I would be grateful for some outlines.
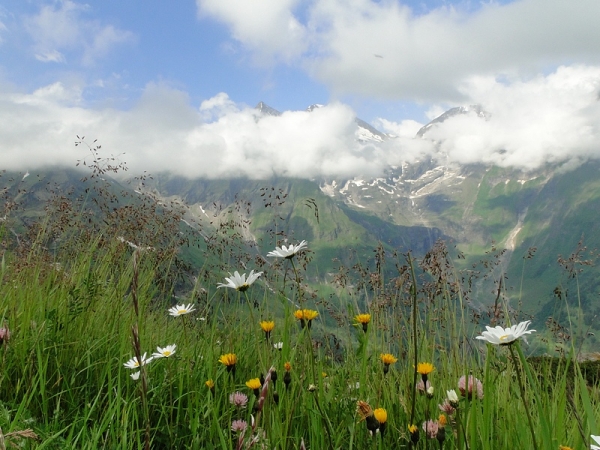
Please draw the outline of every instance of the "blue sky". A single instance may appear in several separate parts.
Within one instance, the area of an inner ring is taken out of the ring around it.
[[[76,134],[96,137],[116,153],[125,152],[135,169],[170,170],[188,176],[267,176],[274,173],[296,176],[356,176],[362,170],[376,175],[389,165],[431,156],[451,162],[481,162],[533,169],[547,162],[576,164],[596,156],[600,144],[597,101],[600,90],[600,1],[522,0],[512,2],[361,0],[206,0],[169,2],[153,0],[101,1],[5,0],[0,7],[0,134],[0,163],[5,167],[23,170],[49,164],[67,164],[78,155],[71,145]],[[414,142],[415,131],[449,107],[481,103],[495,118],[488,123],[469,116],[440,127],[431,143]],[[393,144],[366,148],[356,143],[351,125],[355,115],[398,137]],[[258,123],[251,108],[261,100],[281,111],[297,111],[280,119]],[[314,102],[327,105],[315,118],[301,111]],[[164,160],[161,154],[180,154],[179,163]],[[302,154],[305,158],[289,158],[283,148]],[[327,127],[316,122],[327,119]]]

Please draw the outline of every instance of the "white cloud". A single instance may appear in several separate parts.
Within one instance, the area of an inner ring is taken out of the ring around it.
[[[575,163],[592,158],[600,158],[600,66],[560,67],[546,77],[541,75],[525,81],[501,82],[492,77],[474,77],[464,83],[461,89],[471,103],[479,103],[492,117],[486,121],[474,114],[460,115],[434,125],[427,133],[427,137],[440,143],[436,158],[463,163],[483,163],[534,169],[546,163]]]
[[[532,75],[542,70],[574,62],[589,64],[600,64],[600,34],[597,29],[600,18],[600,3],[596,0],[579,0],[575,2],[538,0],[517,0],[507,4],[483,3],[476,9],[463,9],[459,6],[443,6],[418,15],[399,0],[316,0],[305,3],[306,13],[301,16],[297,12],[299,0],[266,0],[255,2],[240,0],[196,0],[202,14],[214,17],[228,25],[234,38],[261,57],[287,54],[301,56],[295,62],[339,94],[351,93],[387,99],[406,99],[422,101],[462,101],[465,97],[457,87],[472,76],[502,75],[519,77]]]
[[[256,109],[237,104],[224,93],[203,101],[199,107],[193,107],[186,93],[161,84],[149,83],[135,106],[128,110],[83,108],[80,100],[82,88],[55,83],[28,94],[0,93],[0,168],[28,170],[56,164],[71,167],[86,154],[72,145],[77,134],[98,140],[109,154],[125,154],[124,158],[133,173],[168,171],[189,177],[221,178],[232,177],[268,178],[274,175],[305,178],[322,177],[378,176],[388,167],[430,156],[444,162],[496,164],[527,169],[537,168],[548,162],[573,166],[589,159],[600,159],[600,66],[559,67],[554,73],[510,82],[497,80],[493,77],[473,77],[460,87],[470,103],[480,103],[492,116],[486,121],[475,114],[459,115],[431,127],[423,140],[413,137],[422,124],[412,121],[395,122],[381,118],[375,125],[399,137],[380,144],[359,144],[355,137],[355,112],[345,104],[333,103],[311,111],[288,111],[279,116],[261,116]]]
[[[43,5],[38,14],[25,18],[25,28],[34,42],[33,50],[35,58],[43,62],[65,63],[70,55],[79,59],[85,65],[93,65],[101,58],[105,57],[116,45],[135,41],[132,32],[120,30],[110,25],[103,25],[95,20],[89,20],[84,17],[90,7],[68,0],[63,0],[51,5]]]
[[[287,61],[299,55],[306,47],[305,37],[306,29],[293,14],[294,7],[298,4],[300,0],[196,0],[200,16],[211,16],[225,23],[231,27],[233,37],[247,47],[254,51],[259,60],[269,60],[273,57]]]
[[[76,105],[80,89],[70,90],[59,82],[27,94],[3,94],[0,98],[0,134],[3,144],[0,160],[2,168],[30,170],[48,165],[74,166],[76,160],[83,157],[81,147],[73,148],[75,135],[84,135],[98,140],[110,154],[126,154],[123,158],[134,173],[168,171],[190,177],[236,177],[267,178],[275,175],[306,178],[317,176],[351,176],[357,173],[376,175],[392,162],[383,147],[360,145],[355,139],[354,112],[348,107],[338,103],[325,106],[314,111],[289,111],[278,117],[260,115],[256,109],[234,104],[226,94],[220,94],[203,102],[199,109],[193,109],[186,93],[158,84],[149,84],[137,104],[128,111],[84,109]]]

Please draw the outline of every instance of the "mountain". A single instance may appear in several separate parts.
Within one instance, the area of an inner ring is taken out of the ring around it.
[[[390,167],[379,177],[293,179],[277,177],[267,180],[234,179],[224,180],[192,180],[166,173],[124,184],[107,179],[115,191],[127,191],[130,203],[151,198],[165,205],[175,204],[184,209],[181,226],[199,234],[205,248],[217,241],[218,236],[237,236],[241,244],[257,255],[270,250],[285,235],[288,243],[308,240],[315,262],[308,267],[314,283],[328,284],[341,263],[351,266],[360,262],[373,261],[373,250],[381,243],[388,253],[411,251],[419,258],[432,248],[438,239],[444,240],[458,267],[468,274],[483,274],[473,289],[470,300],[475,312],[494,302],[500,279],[504,296],[513,308],[536,314],[538,321],[553,320],[564,323],[568,312],[582,305],[581,327],[599,328],[593,321],[600,308],[600,271],[595,267],[596,249],[600,248],[600,162],[590,162],[570,171],[551,165],[532,171],[481,165],[440,164],[431,158]],[[43,174],[3,174],[5,197],[23,206],[19,221],[22,226],[43,215],[43,203],[49,196],[47,186],[56,185],[56,192],[86,192],[77,182],[81,172],[54,171]],[[438,124],[457,115],[472,114],[484,120],[493,120],[493,115],[476,105],[451,109],[420,129],[414,139],[429,139],[428,133]],[[382,142],[393,138],[356,117],[355,139],[365,142]],[[264,115],[281,115],[279,111],[260,101],[256,108]],[[201,253],[188,253],[188,260],[197,266],[203,266]],[[322,105],[312,105],[306,110],[313,111]]]

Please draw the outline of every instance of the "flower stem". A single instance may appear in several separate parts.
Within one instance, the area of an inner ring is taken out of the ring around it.
[[[512,345],[508,345],[511,355],[513,363],[516,373],[519,386],[521,393],[522,400],[527,416],[532,438],[534,450],[538,450],[537,439],[536,441],[535,432],[531,415],[528,404],[526,400],[525,393],[525,388],[523,382],[515,353]]]
[[[412,283],[411,288],[412,304],[413,308],[412,315],[414,355],[414,367],[416,368],[418,364],[418,354],[417,331],[417,285],[413,262],[411,255],[408,253],[407,257],[411,272]],[[415,423],[415,417],[417,381],[417,373],[415,369],[414,373],[412,387],[412,399],[410,423]]]

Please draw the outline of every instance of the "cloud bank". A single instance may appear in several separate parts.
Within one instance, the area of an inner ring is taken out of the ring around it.
[[[459,87],[473,76],[502,75],[509,78],[533,75],[548,68],[575,61],[584,64],[600,64],[600,34],[596,31],[600,18],[600,3],[596,0],[580,0],[576,2],[537,0],[519,0],[506,4],[483,2],[475,10],[446,5],[418,15],[408,6],[399,1],[351,0],[318,0],[310,2],[295,0],[262,0],[253,4],[251,13],[243,0],[196,0],[200,17],[212,17],[226,24],[230,29],[234,40],[252,52],[258,61],[288,61],[291,54],[296,56],[295,63],[338,94],[356,94],[384,99],[406,99],[422,101],[464,101],[468,98]]]
[[[135,106],[127,110],[89,108],[82,105],[81,92],[56,83],[29,93],[4,92],[0,97],[1,168],[12,170],[32,170],[50,165],[73,167],[76,161],[86,156],[84,148],[73,146],[76,135],[86,135],[90,141],[97,138],[108,155],[126,153],[123,157],[132,173],[167,171],[187,177],[221,178],[230,177],[268,178],[274,175],[305,178],[324,177],[378,176],[389,166],[431,157],[443,163],[485,163],[531,170],[548,163],[576,165],[590,159],[600,159],[600,66],[581,66],[561,67],[549,74],[511,82],[490,77],[478,76],[465,81],[460,88],[468,104],[480,104],[492,117],[488,120],[469,114],[457,116],[431,127],[423,139],[413,137],[423,124],[412,121],[394,122],[383,117],[374,124],[397,137],[381,143],[362,144],[356,140],[355,112],[343,103],[333,103],[311,111],[288,111],[279,116],[263,116],[254,108],[237,104],[223,92],[193,107],[186,93],[163,84],[149,83]]]

